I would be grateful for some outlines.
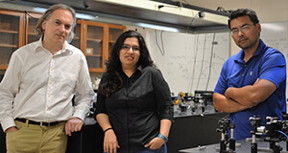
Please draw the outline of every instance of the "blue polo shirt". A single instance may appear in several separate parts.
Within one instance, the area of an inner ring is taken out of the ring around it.
[[[262,124],[265,125],[267,116],[280,117],[286,110],[286,63],[285,58],[281,52],[277,50],[267,46],[261,39],[257,50],[253,56],[249,61],[245,63],[243,59],[244,57],[244,51],[242,50],[237,54],[229,58],[224,64],[217,84],[214,90],[214,92],[224,95],[227,88],[232,87],[240,88],[244,86],[251,85],[258,79],[265,79],[270,81],[274,83],[277,87],[276,91],[268,98],[263,102],[259,103],[257,106],[238,112],[230,114],[230,120],[234,122],[236,126],[235,131],[235,139],[240,140],[251,136],[250,131],[254,130],[253,129],[249,121],[249,117],[254,116],[261,116],[262,120]]]

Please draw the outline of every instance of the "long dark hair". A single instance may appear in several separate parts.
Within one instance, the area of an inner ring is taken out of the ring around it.
[[[102,79],[105,80],[102,87],[103,89],[103,94],[107,97],[108,97],[113,93],[117,91],[121,88],[123,87],[123,80],[120,74],[122,71],[123,73],[122,69],[121,62],[119,58],[119,53],[121,49],[126,38],[137,38],[138,40],[139,45],[140,49],[140,55],[139,59],[137,63],[137,67],[140,66],[143,68],[148,67],[146,66],[151,66],[155,67],[154,63],[152,60],[144,39],[141,34],[135,31],[131,30],[130,30],[121,34],[116,41],[116,42],[111,52],[111,53],[110,57],[106,63],[106,72]]]

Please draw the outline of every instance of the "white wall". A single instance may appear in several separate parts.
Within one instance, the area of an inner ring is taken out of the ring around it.
[[[152,58],[158,68],[160,69],[172,92],[176,94],[180,92],[185,92],[194,93],[195,90],[206,90],[213,91],[219,77],[222,65],[229,56],[229,45],[230,43],[229,38],[230,36],[228,32],[220,32],[213,34],[214,33],[200,34],[193,34],[169,32],[129,26],[128,25],[127,30],[137,30],[145,39]]]
[[[232,10],[240,8],[249,8],[255,10],[258,16],[260,21],[263,25],[269,23],[275,23],[288,22],[288,0],[278,0],[274,1],[268,0],[186,0],[184,1],[191,3],[189,4],[193,5],[210,9],[215,10],[216,10],[218,6],[220,6],[227,10]],[[234,41],[231,38],[230,45],[230,51],[231,55],[238,53],[240,49],[239,47],[235,45]],[[147,33],[147,29],[140,28],[134,27],[129,27],[126,29],[131,29],[135,30],[136,29],[145,37]],[[165,68],[161,66],[161,62],[160,64],[158,60],[158,65],[160,65],[160,67],[164,72],[164,76],[166,76],[168,82],[172,82],[169,78],[167,74],[165,74]],[[263,39],[267,41],[268,45],[270,44],[269,40],[266,40],[267,36],[264,35],[266,31],[263,31]],[[282,49],[283,48],[277,48],[283,50],[283,51],[285,55],[287,54],[285,50]],[[173,84],[171,84],[172,89],[173,91]],[[273,36],[273,38],[277,38],[279,37]],[[188,90],[185,88],[183,88],[183,90]],[[275,44],[271,45],[276,47]],[[184,42],[180,42],[178,43],[182,43]],[[157,59],[155,62],[157,63]],[[177,92],[178,88],[176,88]],[[154,56],[153,52],[152,55]]]
[[[273,22],[288,21],[288,1],[286,0],[182,0],[184,4],[185,1],[192,5],[193,5],[210,9],[215,10],[220,6],[224,8],[226,10],[231,10],[241,8],[248,8],[252,9],[257,12],[259,18],[262,23]]]
[[[288,0],[178,0],[181,2],[186,3],[186,2],[192,5],[207,8],[212,10],[216,10],[219,6],[224,8],[226,10],[232,10],[240,8],[249,8],[253,10],[257,13],[260,23],[266,23],[283,22],[288,21]],[[234,41],[232,39],[231,44],[231,55],[233,55],[239,52],[240,48],[239,47],[235,45]]]

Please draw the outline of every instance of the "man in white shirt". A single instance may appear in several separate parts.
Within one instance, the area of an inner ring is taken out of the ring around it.
[[[8,153],[22,152],[37,153],[65,153],[67,140],[67,136],[73,132],[81,130],[85,116],[89,110],[89,106],[94,94],[91,83],[86,60],[84,55],[80,50],[69,44],[66,40],[72,37],[73,29],[76,23],[75,11],[70,7],[62,4],[58,4],[50,7],[39,20],[39,22],[36,28],[41,36],[40,40],[22,47],[15,51],[12,56],[4,77],[0,85],[0,119],[3,130],[6,132],[7,149]],[[72,99],[75,94],[75,107],[72,106]]]

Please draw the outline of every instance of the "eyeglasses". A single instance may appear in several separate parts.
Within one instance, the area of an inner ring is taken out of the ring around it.
[[[127,45],[123,45],[121,48],[122,50],[127,51],[128,51],[132,48],[132,51],[140,51],[140,48],[138,46],[134,46],[130,47],[132,46]]]
[[[240,31],[243,33],[245,33],[249,31],[251,27],[252,26],[247,24],[243,26],[240,28],[240,30],[236,28],[232,29],[230,30],[232,31],[230,31],[232,35],[237,35],[239,32]]]

